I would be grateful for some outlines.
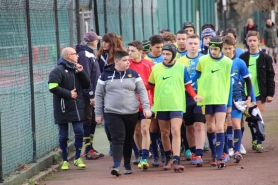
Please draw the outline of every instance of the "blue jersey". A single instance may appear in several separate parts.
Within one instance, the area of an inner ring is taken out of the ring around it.
[[[186,55],[187,51],[181,52],[178,51],[178,48],[177,51],[175,59],[176,61],[180,58]]]
[[[153,57],[151,53],[150,52],[147,56],[146,55],[144,59],[148,60],[154,63],[155,64],[156,64],[160,63],[164,61],[163,58],[162,53],[161,55],[157,57]]]
[[[246,65],[244,61],[239,58],[235,56],[233,59],[232,70],[232,75],[233,93],[233,99],[236,99],[245,100],[244,82],[244,78],[250,78],[251,76]],[[239,81],[242,84],[240,85],[239,86]]]
[[[199,58],[204,55],[200,53],[198,53],[198,56],[194,58],[190,58],[187,54],[183,57],[176,61],[182,63],[186,66],[187,66],[188,73],[189,73],[191,79],[194,75],[195,77],[196,71],[196,67],[199,61]],[[195,102],[187,92],[186,95],[186,104],[189,105],[193,103],[195,103]],[[195,91],[197,91],[197,81],[192,84],[192,85]]]

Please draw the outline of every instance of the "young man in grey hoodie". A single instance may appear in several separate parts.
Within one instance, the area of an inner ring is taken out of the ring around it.
[[[97,123],[102,123],[103,115],[102,108],[104,103],[104,112],[107,126],[112,138],[113,148],[113,158],[114,164],[110,171],[112,175],[120,176],[121,174],[119,170],[122,156],[124,157],[124,174],[131,174],[132,172],[130,162],[132,151],[133,136],[136,123],[138,119],[139,102],[136,94],[138,94],[142,103],[144,116],[148,119],[151,115],[150,106],[145,86],[139,74],[135,71],[129,68],[129,54],[125,51],[120,50],[116,52],[114,57],[115,63],[104,68],[104,71],[101,75],[98,81],[95,94],[95,114]]]

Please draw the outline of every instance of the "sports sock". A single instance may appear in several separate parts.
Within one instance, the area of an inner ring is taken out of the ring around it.
[[[168,159],[172,158],[171,157],[171,150],[167,151],[165,151],[165,157]]]
[[[228,145],[228,136],[226,131],[224,134],[224,145],[223,152],[227,154],[228,154],[228,148],[229,150]]]
[[[195,155],[198,156],[203,156],[203,149],[196,149],[196,151]]]
[[[158,158],[159,157],[158,154],[158,147],[156,141],[158,138],[158,132],[154,133],[150,132],[151,145],[151,149],[153,153],[152,152],[153,156],[153,157]]]
[[[83,140],[85,149],[85,152],[86,154],[92,149],[90,141],[90,126],[83,126],[84,132]]]
[[[217,152],[217,158],[218,160],[222,160],[223,149],[224,145],[224,133],[217,133],[216,136],[216,145],[215,143]]]
[[[241,127],[242,137],[245,129],[245,128],[246,127]]]
[[[228,126],[227,129],[226,133],[227,131],[228,144],[228,148],[233,148],[233,131],[232,126]]]
[[[238,130],[234,130],[234,141],[235,151],[239,152],[241,143],[242,135],[242,133],[240,129],[236,129]]]
[[[195,153],[196,149],[196,147],[194,146],[192,147],[190,147],[190,149],[191,153]]]
[[[257,144],[262,144],[262,142],[259,138],[258,136],[257,138]]]
[[[212,133],[207,133],[208,141],[209,141],[209,145],[211,150],[212,156],[215,156],[216,155],[215,140],[215,133],[214,132]]]
[[[82,148],[82,144],[83,138],[76,138],[75,136],[75,143],[74,143],[76,150],[76,154],[75,159],[81,158],[80,157]]]
[[[142,159],[148,159],[149,155],[149,150],[144,149],[140,151],[143,151],[141,152],[142,154]]]
[[[68,161],[67,157],[68,155],[67,141],[59,141],[60,148],[62,151],[62,155],[63,161]]]
[[[140,156],[140,153],[134,141],[132,143],[132,148],[135,156]]]
[[[180,156],[173,156],[173,159],[179,161],[180,161]]]

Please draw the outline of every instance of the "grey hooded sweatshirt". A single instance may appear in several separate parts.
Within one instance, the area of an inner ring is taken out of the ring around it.
[[[95,113],[96,117],[103,116],[103,105],[104,107],[104,113],[113,113],[122,115],[133,114],[138,112],[139,106],[139,102],[137,97],[137,93],[139,96],[144,110],[150,110],[150,106],[145,86],[139,74],[135,71],[131,69],[127,69],[126,71],[117,71],[114,64],[105,67],[103,72],[99,78],[96,88],[95,97]]]

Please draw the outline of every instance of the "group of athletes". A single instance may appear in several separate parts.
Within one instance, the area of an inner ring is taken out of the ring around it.
[[[263,116],[265,102],[272,102],[275,86],[274,77],[275,73],[272,64],[272,58],[259,49],[260,37],[259,33],[255,31],[248,32],[246,39],[248,47],[246,52],[236,48],[236,32],[231,28],[215,32],[215,27],[211,24],[203,24],[200,38],[195,32],[194,25],[190,22],[185,22],[181,30],[174,34],[167,29],[161,30],[160,34],[152,35],[148,40],[140,41],[135,40],[129,43],[126,51],[122,46],[121,38],[113,33],[108,33],[103,36],[102,43],[97,55],[91,55],[99,65],[101,74],[95,86],[91,103],[94,107],[94,114],[90,116],[99,124],[104,122],[108,139],[111,145],[109,154],[113,157],[113,165],[110,173],[117,176],[121,175],[120,170],[122,155],[124,159],[124,174],[132,174],[131,166],[132,148],[134,149],[135,157],[134,164],[138,164],[138,169],[147,170],[151,163],[155,168],[160,165],[159,158],[163,165],[164,170],[184,171],[184,167],[180,162],[180,157],[183,149],[187,153],[186,158],[190,160],[190,164],[200,167],[204,164],[203,156],[207,138],[209,144],[211,155],[210,165],[223,168],[231,156],[235,163],[239,163],[246,152],[242,144],[242,138],[244,130],[244,124],[243,114],[249,107],[257,106]],[[252,126],[248,123],[252,136],[252,149],[258,152],[263,152],[262,140],[256,135]],[[98,158],[98,153],[91,153],[92,160]],[[148,161],[151,152],[152,162]],[[95,35],[97,42],[101,39]],[[86,150],[87,154],[92,148]]]

